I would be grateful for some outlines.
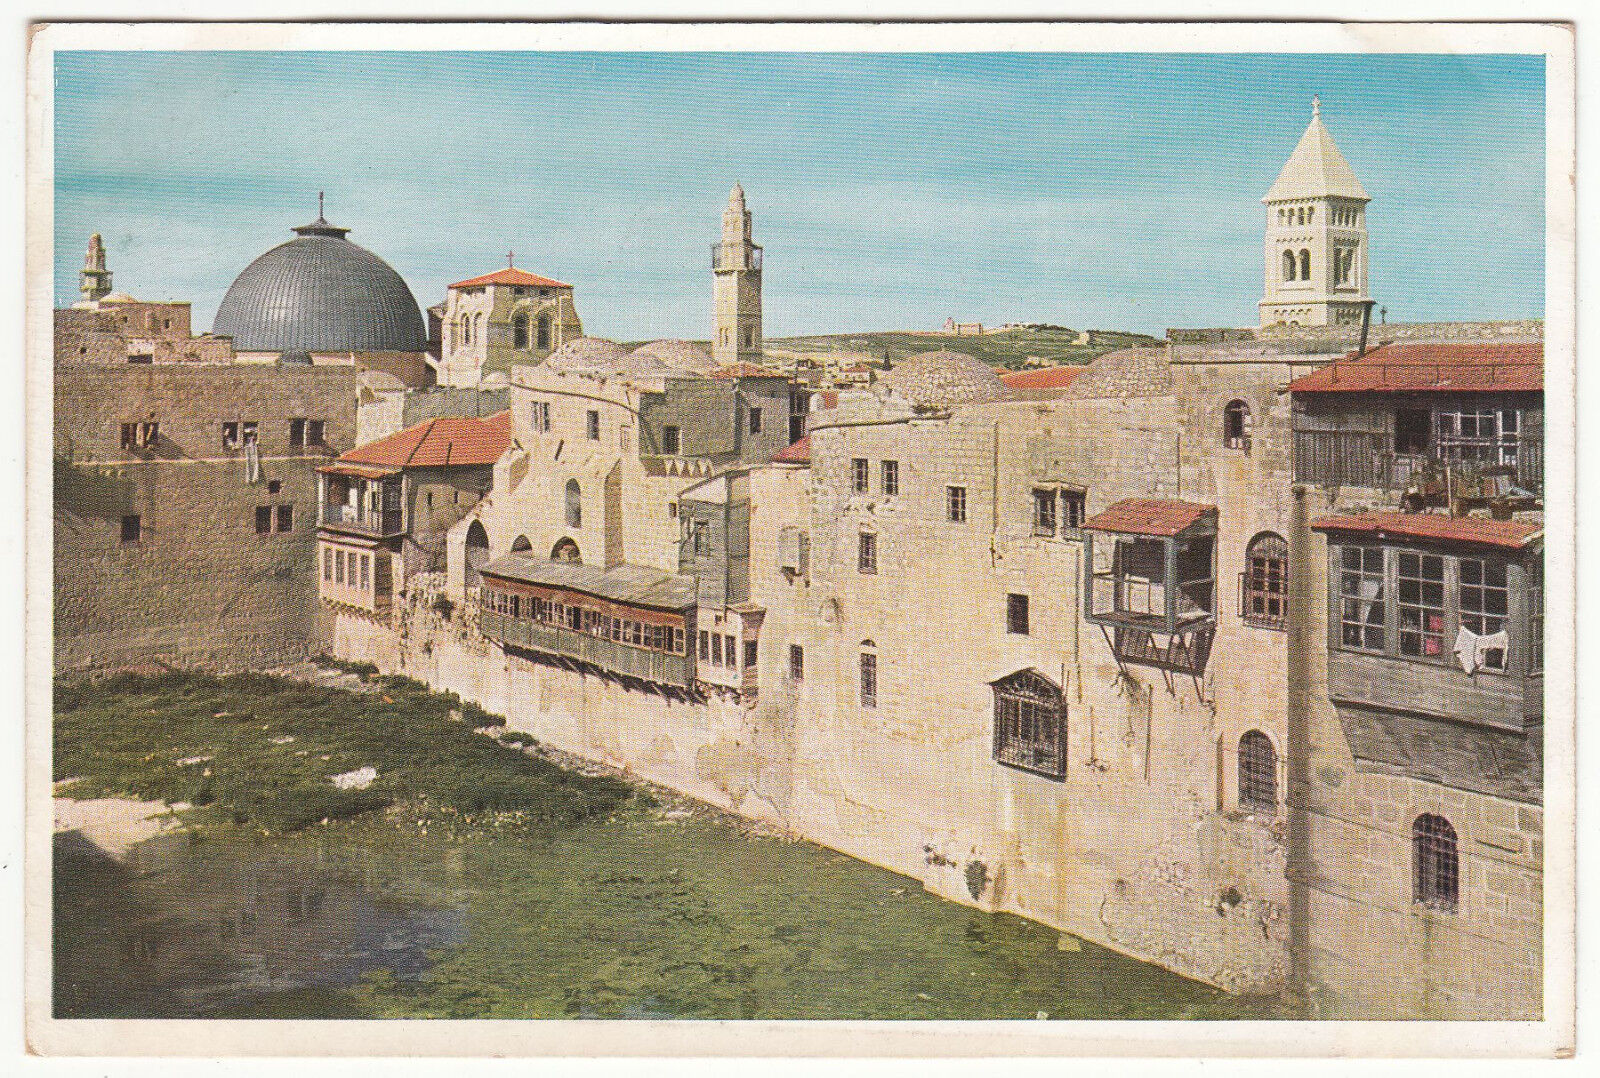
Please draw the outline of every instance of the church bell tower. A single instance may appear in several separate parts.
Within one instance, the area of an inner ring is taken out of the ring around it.
[[[718,366],[742,361],[760,364],[764,355],[762,328],[762,248],[751,241],[751,215],[746,206],[743,188],[737,184],[732,189],[727,207],[723,214],[721,241],[712,247],[712,265],[714,277],[714,328],[711,353]]]
[[[1311,121],[1266,197],[1265,290],[1259,306],[1261,327],[1334,326],[1359,325],[1368,302],[1368,236],[1364,214],[1369,197],[1320,118],[1320,101],[1313,97]]]

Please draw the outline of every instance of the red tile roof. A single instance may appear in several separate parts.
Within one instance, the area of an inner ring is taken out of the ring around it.
[[[1458,342],[1438,343],[1395,343],[1382,345],[1357,358],[1353,354],[1291,382],[1288,389],[1297,392],[1380,392],[1543,391],[1543,345],[1542,341],[1509,343]]]
[[[1078,379],[1087,369],[1085,365],[1060,365],[1051,367],[1019,371],[1006,374],[1001,377],[1001,381],[1009,388],[1023,390],[1045,390],[1066,388]]]
[[[776,454],[772,459],[775,462],[810,463],[810,444],[809,435],[803,437],[785,449]]]
[[[1323,517],[1313,521],[1312,527],[1317,530],[1364,534],[1379,539],[1395,538],[1465,543],[1519,550],[1543,533],[1543,524],[1516,520],[1499,520],[1477,517],[1454,517],[1441,514],[1366,513],[1368,514]]]
[[[1148,499],[1129,499],[1117,503],[1085,522],[1083,528],[1089,530],[1153,536],[1171,536],[1179,533],[1207,515],[1215,512],[1215,506],[1176,500]]]
[[[571,285],[515,268],[507,267],[493,272],[454,283],[448,286],[450,289],[494,285],[528,286],[558,288],[571,288]]]
[[[494,464],[510,445],[510,409],[485,418],[463,417],[440,417],[431,419],[343,454],[336,463],[373,465],[391,468]]]

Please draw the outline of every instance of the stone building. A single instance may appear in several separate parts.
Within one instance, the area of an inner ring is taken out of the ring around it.
[[[213,334],[232,338],[239,361],[339,365],[388,372],[410,386],[428,385],[434,378],[426,356],[426,332],[420,308],[404,279],[380,257],[348,240],[350,229],[330,224],[322,215],[319,195],[319,218],[294,230],[296,238],[265,252],[244,269],[227,290],[214,319]]]
[[[763,249],[752,241],[752,217],[746,206],[743,187],[736,184],[730,193],[729,203],[723,215],[721,240],[712,246],[714,324],[711,353],[719,366],[742,362],[761,363],[763,356],[762,301],[762,269]]]
[[[107,267],[107,253],[99,234],[91,235],[79,281],[84,300],[54,313],[57,362],[101,364],[191,362],[230,362],[234,357],[231,339],[210,335],[192,336],[190,303],[140,301],[127,294],[111,292],[112,271]]]
[[[491,485],[493,466],[511,445],[509,410],[483,418],[447,416],[433,418],[385,438],[362,445],[319,467],[317,504],[319,595],[331,607],[373,615],[387,614],[397,590],[402,591],[411,575],[444,569],[446,531],[474,508]]]
[[[1370,199],[1320,118],[1320,103],[1314,99],[1312,120],[1263,201],[1266,205],[1265,290],[1260,306],[1261,326],[1359,325],[1368,305],[1366,206]]]
[[[583,329],[575,307],[573,286],[509,266],[503,269],[451,284],[440,316],[440,354],[437,381],[448,386],[476,386],[488,373],[508,373],[513,365],[538,363],[568,342],[583,337]]]

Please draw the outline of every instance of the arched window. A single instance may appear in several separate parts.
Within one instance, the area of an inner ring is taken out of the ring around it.
[[[1293,250],[1285,249],[1283,252],[1283,281],[1294,281],[1297,277],[1297,263],[1295,254]]]
[[[992,683],[994,698],[993,755],[999,763],[1055,778],[1063,778],[1066,770],[1066,705],[1062,691],[1053,681],[1031,669],[1024,669]]]
[[[552,549],[550,557],[553,561],[575,564],[581,564],[581,553],[577,544],[569,537],[564,537],[557,542]]]
[[[878,696],[878,667],[875,643],[870,639],[861,641],[859,657],[859,676],[860,702],[863,707],[876,707]]]
[[[540,351],[547,351],[551,349],[552,324],[549,315],[540,315],[536,324],[536,349]]]
[[[1281,536],[1271,532],[1262,532],[1252,539],[1246,550],[1246,567],[1242,575],[1240,612],[1246,624],[1267,628],[1284,629],[1287,621],[1287,543]]]
[[[1247,402],[1237,399],[1230,402],[1225,406],[1224,417],[1223,444],[1228,448],[1249,449],[1249,426],[1250,412]]]
[[[1299,251],[1299,278],[1308,282],[1311,278],[1311,267],[1310,254],[1309,250],[1304,248]]]
[[[1251,730],[1242,735],[1238,742],[1237,763],[1238,803],[1241,810],[1275,814],[1277,806],[1277,755],[1271,740],[1259,730]]]
[[[512,553],[531,552],[531,541],[524,535],[519,535],[513,542],[510,549]]]
[[[1414,900],[1426,907],[1444,912],[1456,912],[1459,896],[1459,867],[1457,837],[1455,830],[1444,817],[1433,814],[1423,814],[1414,821],[1412,828],[1414,860]]]
[[[458,346],[464,348],[470,346],[471,342],[471,321],[470,316],[463,316],[458,323],[457,334],[457,342]]]
[[[475,343],[482,343],[485,339],[483,335],[484,323],[484,315],[480,313],[474,317],[473,332],[473,339]]]
[[[474,520],[469,529],[466,539],[466,586],[475,587],[481,582],[480,569],[489,559],[489,541],[486,530],[480,521]]]
[[[526,350],[529,342],[528,325],[528,316],[526,312],[518,312],[513,319],[513,347],[518,350]]]
[[[582,499],[580,485],[576,479],[569,479],[565,486],[565,511],[566,525],[570,528],[580,528],[582,523]]]

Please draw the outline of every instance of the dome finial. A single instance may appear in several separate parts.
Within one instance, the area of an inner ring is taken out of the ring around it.
[[[319,190],[318,197],[318,220],[325,220],[324,199],[324,192]]]
[[[1320,99],[1319,95],[1314,94],[1312,100],[1312,118],[1316,119],[1320,118]]]

